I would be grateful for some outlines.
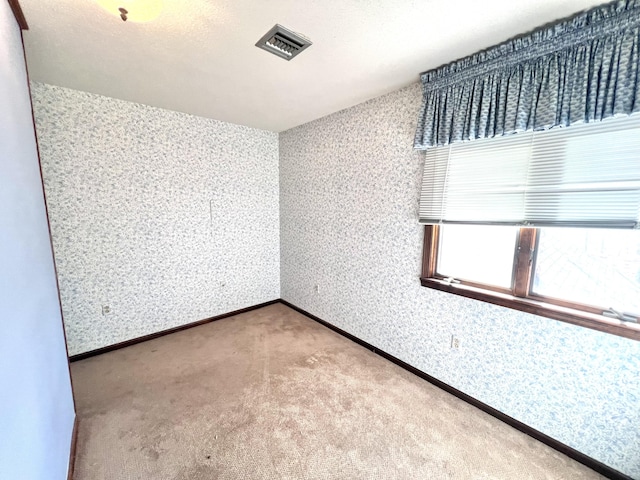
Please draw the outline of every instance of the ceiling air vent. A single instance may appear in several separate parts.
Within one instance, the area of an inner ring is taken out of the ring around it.
[[[291,31],[280,25],[277,24],[267,32],[256,44],[256,46],[287,60],[290,60],[312,44],[310,40],[305,38],[298,34]]]

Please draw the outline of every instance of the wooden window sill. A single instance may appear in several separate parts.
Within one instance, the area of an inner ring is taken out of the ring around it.
[[[421,279],[422,286],[502,306],[553,319],[636,340],[640,340],[640,324],[626,322],[583,311],[551,304],[527,298],[518,297],[508,294],[460,284],[451,284],[446,281],[434,278],[426,278]]]

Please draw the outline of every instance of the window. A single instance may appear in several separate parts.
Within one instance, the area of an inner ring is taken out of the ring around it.
[[[611,309],[621,313],[628,313],[632,316],[631,321],[637,321],[640,316],[640,231],[561,229],[539,229],[531,289],[533,294],[543,298],[553,299],[557,297],[576,304],[595,306],[600,311]]]
[[[640,231],[597,230],[593,229],[525,228],[464,225],[427,225],[425,229],[425,260],[421,285],[485,301],[633,338],[640,339],[640,328],[637,322],[640,317]]]
[[[532,132],[435,148],[427,151],[420,209],[421,223],[426,223],[422,285],[640,340],[640,196],[640,115],[624,119],[542,132]]]

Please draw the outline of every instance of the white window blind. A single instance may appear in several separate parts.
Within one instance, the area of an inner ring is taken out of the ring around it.
[[[611,119],[600,122],[536,132],[524,132],[510,136],[459,143],[427,149],[420,203],[419,222],[427,224],[451,223],[494,224],[544,226],[572,226],[602,228],[638,228],[640,221],[640,114],[629,117]]]

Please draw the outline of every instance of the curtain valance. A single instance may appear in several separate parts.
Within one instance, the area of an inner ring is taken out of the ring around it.
[[[414,147],[420,149],[463,141],[500,136],[528,130],[540,130],[577,123],[598,121],[608,117],[640,111],[640,0],[622,0],[600,6],[460,60],[422,74],[423,98]]]

